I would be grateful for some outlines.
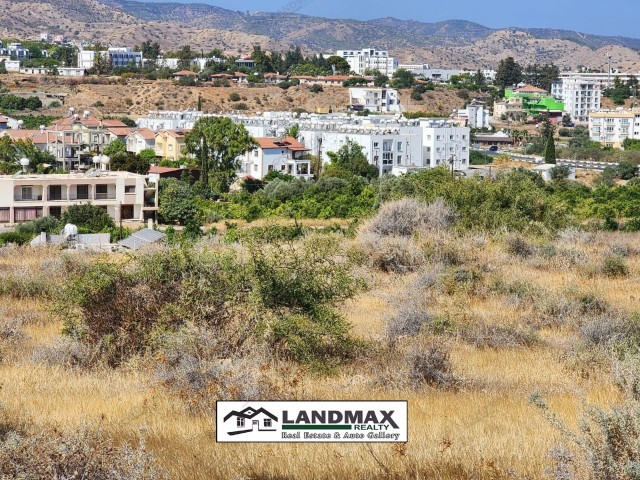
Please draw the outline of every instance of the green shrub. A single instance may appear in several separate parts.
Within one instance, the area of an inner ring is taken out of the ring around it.
[[[629,269],[625,261],[622,257],[615,255],[610,255],[605,258],[602,265],[601,269],[603,274],[609,277],[618,277],[627,276],[629,273]]]
[[[23,245],[31,241],[34,235],[29,232],[20,232],[16,231],[14,232],[4,232],[0,233],[0,245],[13,244],[19,245]]]
[[[232,92],[229,96],[229,100],[233,102],[239,102],[241,99],[240,95],[236,92]]]

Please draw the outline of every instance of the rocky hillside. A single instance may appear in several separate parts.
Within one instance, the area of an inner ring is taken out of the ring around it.
[[[197,49],[221,48],[230,53],[238,54],[247,53],[255,43],[265,48],[283,50],[292,45],[299,45],[307,52],[326,52],[341,48],[355,48],[369,45],[388,50],[405,62],[429,62],[436,66],[465,67],[495,67],[501,58],[511,54],[523,63],[553,62],[569,69],[581,65],[599,69],[605,65],[607,52],[611,52],[614,66],[623,69],[640,69],[640,39],[621,37],[608,37],[554,29],[529,29],[513,28],[496,30],[472,22],[457,20],[431,23],[384,18],[368,21],[323,18],[290,13],[238,12],[210,5],[194,3],[158,3],[129,0],[41,0],[33,3],[22,0],[0,0],[0,8],[5,14],[0,17],[0,34],[4,37],[35,38],[42,29],[54,33],[63,33],[72,38],[130,45],[149,39],[157,41],[166,49],[173,49],[186,43]]]

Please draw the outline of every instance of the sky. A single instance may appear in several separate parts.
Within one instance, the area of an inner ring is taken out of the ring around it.
[[[425,0],[220,0],[176,0],[185,3],[208,3],[233,10],[246,11],[292,11],[303,14],[339,18],[371,19],[389,16],[402,19],[411,19],[429,22],[454,19],[473,21],[489,27],[531,27],[558,28],[602,35],[620,35],[632,37],[640,37],[640,12],[635,4],[637,0],[544,0],[535,0],[531,2],[522,2],[515,0],[463,0],[447,1]]]

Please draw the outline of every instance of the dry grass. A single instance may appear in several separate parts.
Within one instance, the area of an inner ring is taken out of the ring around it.
[[[9,418],[19,419],[35,431],[50,428],[71,432],[83,425],[102,430],[119,442],[136,442],[141,436],[171,478],[189,479],[230,478],[415,478],[470,479],[543,478],[550,448],[562,441],[554,429],[543,420],[526,400],[533,391],[540,392],[559,416],[574,427],[584,403],[609,406],[620,400],[620,394],[606,370],[583,376],[565,360],[566,349],[576,338],[571,325],[545,327],[538,330],[539,342],[530,347],[502,348],[476,348],[457,334],[432,337],[449,345],[453,375],[462,382],[457,388],[389,388],[372,381],[382,368],[394,368],[395,356],[380,359],[377,352],[330,377],[304,376],[287,394],[296,399],[408,399],[410,410],[410,441],[406,446],[380,445],[216,445],[214,416],[192,411],[182,398],[154,382],[145,362],[135,359],[119,369],[75,370],[35,363],[31,357],[34,349],[59,340],[62,323],[50,317],[43,302],[0,298],[1,326],[29,312],[32,320],[20,326],[25,336],[19,345],[0,345],[0,352],[11,352],[0,364],[0,407]],[[557,248],[570,246],[585,252],[589,264],[598,262],[617,244],[632,250],[625,260],[631,272],[627,278],[611,278],[590,273],[588,265],[561,269],[535,259],[510,256],[502,239],[489,239],[481,251],[468,240],[453,239],[466,262],[484,267],[484,283],[495,277],[509,283],[526,282],[539,288],[543,296],[596,293],[599,298],[627,313],[640,310],[640,296],[636,292],[640,266],[640,258],[633,249],[639,237],[634,234],[598,234],[588,242],[556,242]],[[537,315],[536,306],[526,301],[518,302],[483,285],[474,290],[443,290],[439,283],[424,289],[416,288],[421,272],[402,275],[368,272],[369,289],[339,308],[353,325],[355,334],[372,342],[373,348],[383,345],[385,322],[403,302],[411,301],[412,295],[422,295],[433,315],[448,315],[460,329],[477,320],[492,325],[516,324]],[[56,251],[24,251],[0,256],[0,271],[10,274],[17,268],[41,269],[61,255]]]

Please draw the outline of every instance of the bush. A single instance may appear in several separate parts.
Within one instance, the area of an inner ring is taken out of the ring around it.
[[[8,431],[0,429],[0,478],[26,478],[34,480],[44,480],[54,478],[66,479],[89,478],[96,480],[126,479],[147,480],[168,478],[159,468],[153,455],[147,451],[145,444],[141,441],[137,448],[132,448],[126,445],[119,447],[101,431],[95,432],[85,428],[69,434],[56,430],[30,434],[12,429]]]
[[[85,204],[71,205],[62,213],[61,224],[74,224],[80,229],[84,229],[89,233],[96,233],[108,231],[115,228],[115,223],[103,207],[90,204]]]
[[[478,348],[513,348],[525,346],[528,347],[535,345],[538,341],[538,337],[533,330],[528,330],[518,326],[502,326],[494,324],[489,324],[481,322],[477,322],[465,327],[460,328],[460,333],[463,339]]]
[[[231,106],[232,108],[233,109],[243,111],[245,111],[249,109],[248,105],[246,103],[240,102],[241,103],[236,103]]]
[[[629,269],[626,263],[623,258],[617,255],[610,255],[605,258],[602,265],[601,270],[603,274],[609,277],[621,277],[629,275]]]
[[[0,245],[13,244],[19,245],[23,245],[31,241],[33,234],[26,232],[2,232],[0,235]]]
[[[507,250],[511,255],[523,258],[527,258],[533,254],[535,250],[527,241],[523,236],[515,234],[508,237],[506,241],[507,243]]]
[[[323,86],[318,84],[314,84],[309,89],[311,93],[319,93],[324,92],[324,90]]]
[[[414,387],[420,387],[425,385],[443,388],[448,388],[454,385],[456,381],[452,372],[452,368],[449,350],[445,349],[442,345],[432,344],[423,348],[415,347],[409,350],[405,360],[410,365],[411,371],[411,379]]]
[[[39,234],[41,232],[47,232],[51,233],[59,229],[60,225],[59,220],[54,217],[46,216],[45,217],[41,217],[31,221],[18,224],[15,229],[15,232],[20,233],[27,233],[33,235]]]
[[[429,205],[414,199],[406,198],[384,204],[380,209],[378,214],[365,225],[364,231],[384,236],[411,236],[419,230],[424,228],[429,229],[446,229],[457,219],[456,211],[439,198]]]
[[[414,271],[424,264],[425,260],[424,253],[419,249],[411,238],[401,237],[382,236],[374,233],[360,235],[360,239],[363,249],[369,260],[370,265],[374,268],[384,272],[399,273],[406,273]]]
[[[241,96],[236,92],[232,92],[229,96],[229,100],[233,102],[238,102],[241,100]]]

